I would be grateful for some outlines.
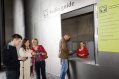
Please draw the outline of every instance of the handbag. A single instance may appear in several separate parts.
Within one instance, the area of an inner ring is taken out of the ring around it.
[[[48,57],[47,53],[43,54],[45,55],[42,55],[44,58],[45,59],[49,58]],[[43,51],[42,53],[44,53]]]
[[[43,55],[45,60],[46,59],[48,58],[48,55],[47,54]]]
[[[47,53],[43,52],[42,49],[43,48],[41,44],[41,46],[40,49],[42,50],[40,50],[42,54],[43,53],[44,53],[46,54],[42,55],[44,58],[45,59],[49,58],[48,57]],[[42,48],[41,48],[41,47],[42,47]]]

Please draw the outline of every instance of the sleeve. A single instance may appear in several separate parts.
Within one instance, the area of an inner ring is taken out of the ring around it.
[[[77,56],[80,57],[80,55],[78,55],[82,53],[78,50],[80,49],[79,47],[76,51]]]
[[[33,56],[34,48],[33,50],[33,46],[31,49],[33,52],[31,52],[32,57]]]
[[[11,60],[11,62],[9,59],[10,63],[14,63],[13,64],[19,61],[18,58],[17,50],[15,46],[13,49],[15,51],[11,52],[10,56]]]
[[[34,51],[33,47],[30,49]]]
[[[61,49],[66,50],[66,46],[64,40],[62,39],[60,43]]]
[[[76,53],[77,55],[79,52],[79,48],[77,48]]]
[[[9,58],[9,55],[7,55],[5,47],[2,52],[2,57],[3,63],[5,66]]]
[[[14,65],[17,61],[18,63],[18,59],[17,52],[16,48],[10,48],[10,50],[4,49],[3,52],[3,64],[7,66]],[[11,50],[12,50],[12,51],[11,52]]]
[[[39,50],[40,50],[45,53],[47,53],[43,46],[41,45],[39,45]]]
[[[88,56],[89,55],[88,50],[89,49],[85,48],[85,56]]]
[[[66,40],[61,39],[60,44],[60,50],[64,50],[62,51],[67,52],[69,53],[69,50],[67,45],[65,41]]]
[[[19,53],[20,58],[21,57],[25,57],[23,48],[20,48]]]

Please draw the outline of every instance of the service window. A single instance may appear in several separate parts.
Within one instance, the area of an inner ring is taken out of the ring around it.
[[[75,11],[73,12],[74,11],[67,13],[61,15],[62,21],[61,19],[62,29],[62,35],[67,34],[69,34],[71,37],[71,39],[69,43],[68,44],[70,50],[72,54],[70,57],[71,59],[82,60],[80,61],[88,60],[85,62],[91,63],[95,63],[95,47],[94,38],[95,40],[94,35],[94,16],[93,11],[84,12],[84,13],[78,15],[78,12]],[[78,56],[77,53],[77,49],[80,48],[80,42],[83,41],[85,45],[85,46],[88,50],[89,55],[87,57],[83,58]],[[79,10],[79,14],[81,11],[82,10]]]

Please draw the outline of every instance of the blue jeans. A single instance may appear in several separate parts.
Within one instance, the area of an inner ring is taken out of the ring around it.
[[[65,76],[67,72],[68,68],[68,60],[66,59],[61,59],[61,69],[59,77],[59,79],[65,79]]]

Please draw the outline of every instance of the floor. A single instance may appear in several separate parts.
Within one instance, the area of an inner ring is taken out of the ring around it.
[[[58,77],[47,73],[47,79],[58,79]],[[6,79],[6,77],[5,72],[2,72],[1,70],[0,75],[0,79]],[[31,77],[31,79],[36,79],[32,77]]]

